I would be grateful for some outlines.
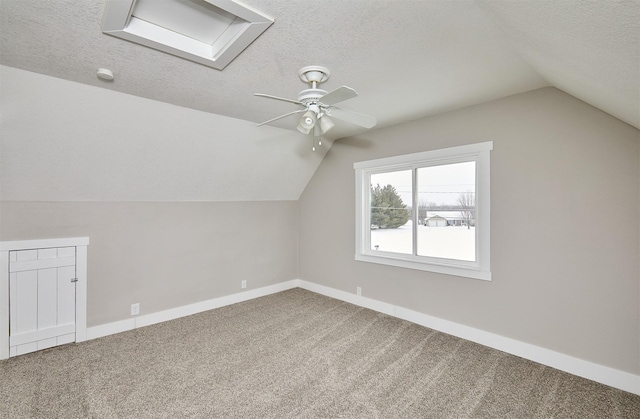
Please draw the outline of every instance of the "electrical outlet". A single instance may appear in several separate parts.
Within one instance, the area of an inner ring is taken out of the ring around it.
[[[247,282],[246,280],[242,280],[241,283],[241,288],[243,289],[247,287]]]
[[[139,303],[135,303],[131,305],[131,314],[132,316],[139,315],[140,313],[140,305]]]
[[[362,295],[362,291],[361,287],[357,287],[357,296],[361,296]]]

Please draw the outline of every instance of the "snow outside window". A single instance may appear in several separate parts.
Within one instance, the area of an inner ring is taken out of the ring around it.
[[[491,280],[490,263],[490,152],[493,148],[493,142],[481,143],[355,163],[356,181],[356,260],[486,280]]]

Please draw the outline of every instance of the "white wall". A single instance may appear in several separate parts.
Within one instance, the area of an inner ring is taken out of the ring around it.
[[[352,293],[360,286],[365,297],[384,302],[638,375],[640,366],[639,194],[639,130],[555,89],[547,88],[341,140],[334,144],[299,200],[299,275],[300,279]],[[354,261],[355,211],[354,162],[484,141],[494,141],[491,164],[491,252],[493,281],[489,282]]]

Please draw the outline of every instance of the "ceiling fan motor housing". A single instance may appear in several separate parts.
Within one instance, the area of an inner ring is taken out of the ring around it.
[[[298,100],[306,105],[321,103],[319,99],[328,93],[325,90],[316,88],[309,88],[311,89],[306,89],[300,92],[298,96]]]

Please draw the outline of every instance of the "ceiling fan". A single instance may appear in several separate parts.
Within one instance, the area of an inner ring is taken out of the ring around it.
[[[307,66],[299,70],[298,75],[302,81],[309,84],[309,88],[301,91],[297,100],[289,99],[266,94],[256,93],[257,96],[279,100],[299,105],[303,108],[274,118],[259,124],[261,126],[294,114],[303,113],[296,128],[303,134],[313,134],[313,151],[315,151],[315,139],[318,138],[318,145],[321,145],[320,137],[336,125],[329,117],[333,117],[366,128],[373,128],[376,124],[376,118],[366,115],[332,106],[335,104],[356,97],[358,92],[348,86],[342,86],[330,92],[321,89],[317,86],[329,79],[330,73],[327,68],[319,66]]]

